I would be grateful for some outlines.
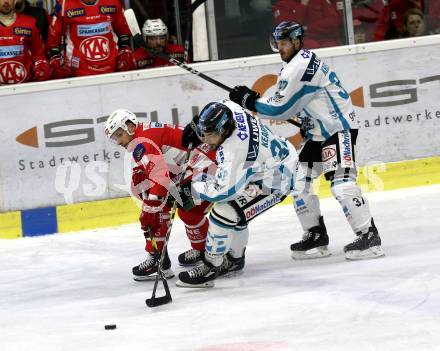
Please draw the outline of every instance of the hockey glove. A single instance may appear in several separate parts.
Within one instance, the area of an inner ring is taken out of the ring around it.
[[[142,199],[142,194],[150,188],[150,183],[146,174],[141,166],[138,166],[133,168],[132,173],[132,182],[131,186],[132,192],[135,195],[139,198]]]
[[[33,65],[33,77],[34,81],[44,81],[50,79],[50,68],[49,64],[45,58],[44,60],[40,60],[36,61]]]
[[[70,68],[65,65],[62,58],[61,52],[59,48],[52,48],[50,51],[49,55],[50,59],[49,61],[50,69],[50,75],[52,79],[60,79],[67,78],[72,76],[72,72]]]
[[[185,211],[188,211],[194,207],[198,205],[192,195],[191,190],[191,182],[189,181],[177,187],[181,201],[182,202],[177,205]]]
[[[190,143],[191,145],[192,143],[192,147],[195,148],[201,144],[201,141],[198,136],[196,131],[197,129],[197,125],[199,120],[199,116],[195,115],[197,116],[194,116],[191,122],[185,126],[182,136],[182,145],[186,148],[188,148]]]
[[[117,71],[119,72],[128,71],[136,69],[136,63],[133,54],[132,50],[128,47],[120,48],[116,59]]]
[[[256,92],[252,90],[246,86],[237,86],[230,92],[229,96],[230,100],[242,106],[242,107],[252,111],[256,112],[256,108],[255,106],[256,100],[260,97],[259,93]]]
[[[151,232],[153,236],[160,230],[165,221],[169,219],[169,214],[165,212],[169,210],[169,209],[164,202],[157,200],[144,200],[142,212],[139,219],[141,225],[141,229],[145,232]]]

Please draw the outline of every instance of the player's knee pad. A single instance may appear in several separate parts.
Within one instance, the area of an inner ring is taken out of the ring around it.
[[[249,231],[247,226],[237,226],[232,234],[232,238],[230,247],[229,251],[232,257],[234,258],[238,258],[242,257],[245,249],[248,242],[249,235]]]
[[[230,247],[232,236],[236,226],[240,220],[240,218],[234,208],[228,203],[217,203],[210,213],[209,220],[209,228],[205,248],[207,253],[214,254],[226,254]]]
[[[333,182],[331,188],[332,193],[335,198],[340,204],[346,217],[354,232],[359,232],[370,226],[371,220],[371,215],[367,199],[362,196],[361,188],[352,180],[345,181]]]

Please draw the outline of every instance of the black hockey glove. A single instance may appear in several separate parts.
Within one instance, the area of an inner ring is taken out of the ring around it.
[[[230,100],[231,100],[245,108],[252,111],[256,112],[255,102],[260,96],[260,94],[252,90],[246,86],[237,86],[230,92],[229,96]]]
[[[177,204],[178,207],[183,209],[183,210],[187,211],[191,209],[197,205],[191,193],[191,181],[188,181],[183,184],[179,186],[177,186],[177,191],[180,197],[181,201],[178,201]],[[170,193],[168,197],[167,203],[171,208],[173,204],[173,202],[176,200]]]
[[[185,126],[182,136],[182,145],[186,148],[188,148],[190,143],[192,143],[192,147],[195,148],[201,144],[201,141],[198,136],[196,132],[199,119],[198,115],[194,116],[191,122]]]

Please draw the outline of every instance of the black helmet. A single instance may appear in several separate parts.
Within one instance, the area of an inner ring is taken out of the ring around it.
[[[270,46],[274,52],[278,52],[278,49],[276,41],[279,40],[289,39],[290,38],[292,42],[298,37],[303,43],[304,34],[304,30],[301,24],[291,21],[284,21],[277,25],[271,35],[270,40]]]
[[[229,136],[233,129],[234,124],[233,115],[232,111],[225,105],[221,103],[217,102],[211,102],[206,105],[201,112],[198,123],[197,128],[199,136],[202,137],[206,133],[216,132],[221,135]]]

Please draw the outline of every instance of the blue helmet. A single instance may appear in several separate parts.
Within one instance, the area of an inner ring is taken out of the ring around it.
[[[276,42],[276,41],[281,40],[289,39],[293,42],[298,37],[303,43],[304,34],[304,30],[301,24],[291,21],[283,21],[275,27],[270,38],[270,44],[273,51],[278,52],[278,48]]]
[[[233,115],[232,111],[225,105],[221,103],[217,102],[211,102],[206,105],[201,112],[199,118],[197,129],[199,136],[203,137],[204,134],[207,133],[215,132],[221,135],[227,134],[231,129],[234,124]]]

